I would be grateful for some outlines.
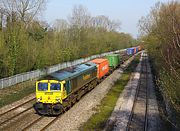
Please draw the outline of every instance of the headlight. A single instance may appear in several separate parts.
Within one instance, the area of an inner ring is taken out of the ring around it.
[[[40,102],[40,98],[37,98],[37,101]]]
[[[60,98],[55,99],[59,102],[60,102]]]

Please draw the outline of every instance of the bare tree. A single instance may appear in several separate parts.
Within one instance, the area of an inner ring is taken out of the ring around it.
[[[62,31],[68,28],[69,25],[67,21],[63,19],[56,19],[56,20],[53,25],[53,28],[58,32]]]
[[[6,11],[5,9],[1,8],[0,11],[0,31],[2,29],[5,21]]]
[[[75,26],[79,28],[82,27],[87,27],[85,28],[92,27],[99,27],[103,28],[108,31],[115,31],[120,29],[120,25],[121,25],[120,21],[116,20],[111,20],[106,16],[102,15],[94,17],[91,17],[90,13],[88,12],[87,8],[83,7],[85,6],[80,5],[79,6],[75,6],[73,9],[72,13],[69,18],[68,20],[69,20],[70,25]]]
[[[87,27],[89,24],[91,18],[90,14],[87,9],[88,8],[83,7],[85,6],[80,5],[78,6],[74,6],[72,13],[69,17],[69,21],[71,25],[79,27]]]
[[[158,76],[160,79],[159,84],[161,84],[164,89],[165,93],[170,97],[168,97],[171,101],[172,104],[177,111],[180,111],[179,104],[178,99],[179,101],[180,96],[179,95],[179,83],[177,82],[180,78],[180,24],[180,3],[177,1],[172,1],[168,3],[157,3],[152,9],[148,16],[144,17],[139,21],[139,25],[141,33],[144,35],[144,39],[147,47],[150,53],[149,54],[154,57],[155,65],[159,73]]]
[[[94,27],[100,27],[105,29],[109,31],[115,31],[120,29],[120,23],[121,25],[120,21],[112,20],[111,20],[107,17],[103,15],[101,15],[99,16],[93,17],[91,20],[91,25]]]
[[[24,23],[29,23],[33,18],[39,14],[41,10],[45,7],[46,1],[47,0],[0,0],[1,6],[2,9],[6,9],[6,12],[10,15],[12,15],[14,11],[17,14],[21,21],[26,22]]]

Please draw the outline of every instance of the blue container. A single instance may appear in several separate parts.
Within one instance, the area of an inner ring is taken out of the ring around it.
[[[136,53],[138,53],[138,47],[135,47]]]
[[[127,48],[126,52],[128,56],[129,55],[133,55],[134,53],[134,48]]]

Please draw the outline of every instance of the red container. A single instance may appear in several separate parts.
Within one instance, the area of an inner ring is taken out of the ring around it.
[[[91,62],[95,63],[97,66],[97,78],[100,79],[104,76],[109,72],[109,64],[107,59],[98,58],[91,61]]]
[[[136,47],[132,47],[134,48],[134,54],[136,54]]]

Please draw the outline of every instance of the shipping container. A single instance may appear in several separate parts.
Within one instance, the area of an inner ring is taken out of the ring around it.
[[[132,47],[134,48],[134,54],[136,54],[136,47]]]
[[[109,63],[109,67],[114,68],[116,68],[120,63],[120,59],[118,54],[111,54],[113,55],[109,55],[105,57],[107,58]]]
[[[133,55],[134,53],[134,48],[127,48],[126,53],[127,51],[127,55]]]
[[[99,58],[100,59],[95,59],[90,62],[92,62],[96,64],[97,66],[97,78],[100,79],[104,76],[109,72],[109,64],[107,59]]]
[[[136,53],[138,53],[139,49],[138,51],[138,47],[136,47]]]

